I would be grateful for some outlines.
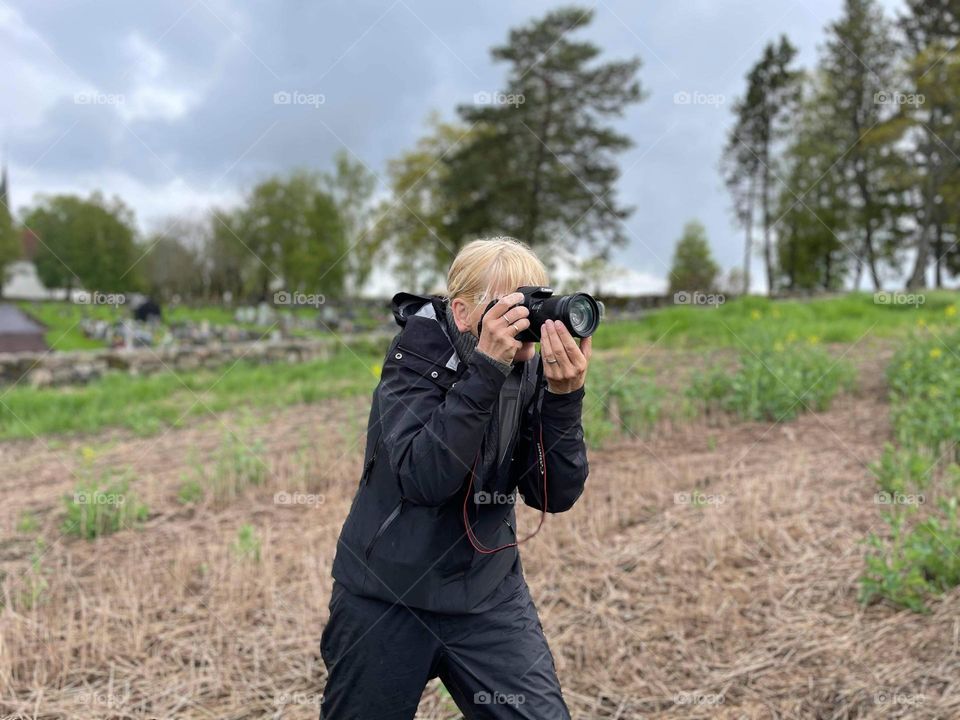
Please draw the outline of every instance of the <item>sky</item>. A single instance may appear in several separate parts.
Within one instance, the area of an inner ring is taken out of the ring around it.
[[[544,0],[467,2],[444,0],[168,0],[162,3],[132,3],[127,0],[0,0],[0,155],[9,166],[12,205],[19,211],[39,194],[102,192],[120,197],[134,209],[141,231],[164,230],[172,214],[199,214],[211,206],[230,206],[263,177],[295,168],[328,169],[335,152],[345,149],[379,176],[384,194],[386,162],[414,145],[431,111],[453,120],[456,105],[472,102],[477,93],[502,91],[507,67],[490,60],[489,47],[503,43],[510,28],[527,22],[561,4]],[[766,43],[785,32],[800,50],[799,63],[807,68],[815,63],[826,25],[840,15],[843,0],[675,0],[671,1],[587,0],[580,5],[595,8],[595,22],[574,36],[595,41],[608,59],[641,57],[639,79],[648,97],[615,123],[635,145],[620,156],[619,201],[636,208],[624,227],[630,243],[614,254],[614,261],[628,271],[632,291],[662,290],[674,247],[687,220],[704,222],[716,260],[724,270],[742,264],[743,234],[734,224],[718,167],[735,100],[743,91],[745,74]],[[760,258],[754,261],[754,279],[762,288]],[[896,0],[884,0],[891,13],[900,8]]]

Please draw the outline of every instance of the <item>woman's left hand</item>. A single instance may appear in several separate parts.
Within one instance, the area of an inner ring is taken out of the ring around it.
[[[560,321],[547,320],[541,327],[541,353],[544,366],[544,374],[548,382],[548,389],[555,394],[564,394],[572,392],[583,387],[592,351],[592,338],[582,338],[579,346],[574,338]]]

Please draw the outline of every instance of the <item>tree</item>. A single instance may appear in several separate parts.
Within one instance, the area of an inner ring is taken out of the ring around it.
[[[555,10],[525,26],[511,30],[506,44],[492,49],[493,60],[509,63],[507,90],[458,109],[462,121],[476,130],[472,138],[448,158],[449,169],[445,174],[445,190],[454,215],[444,225],[445,236],[455,248],[472,238],[488,234],[510,234],[538,247],[562,246],[576,251],[581,242],[595,253],[625,242],[621,221],[631,212],[612,198],[619,171],[613,157],[631,146],[631,140],[604,123],[623,114],[628,105],[642,100],[640,85],[635,76],[641,64],[639,59],[595,63],[602,50],[592,43],[573,40],[570,34],[589,25],[594,15],[592,10],[574,7]]]
[[[41,198],[36,206],[27,210],[23,224],[37,235],[39,241],[35,261],[40,279],[48,287],[71,290],[80,286],[94,292],[123,293],[139,290],[140,282],[137,267],[139,256],[135,241],[136,233],[133,213],[118,197],[108,202],[100,193],[94,193],[87,199],[69,195],[59,195]]]
[[[774,185],[775,172],[774,167],[778,142],[783,138],[785,127],[799,99],[802,73],[790,67],[797,53],[796,48],[783,35],[777,43],[768,43],[761,58],[747,74],[747,94],[735,104],[736,121],[731,131],[724,154],[727,186],[733,188],[738,219],[749,228],[753,228],[755,208],[759,205],[763,242],[763,253],[769,293],[776,290],[775,264],[772,233],[775,225],[772,209],[778,189]],[[748,234],[748,246],[745,264],[749,264],[750,240],[752,236]],[[745,273],[749,282],[748,269]]]
[[[697,221],[690,221],[685,225],[683,234],[676,246],[670,274],[669,293],[672,294],[680,291],[691,292],[709,292],[713,290],[720,270],[712,257],[704,226]]]
[[[455,212],[444,189],[451,168],[444,160],[464,144],[470,142],[474,131],[462,125],[442,122],[434,113],[427,120],[429,131],[413,149],[390,161],[386,169],[392,196],[383,201],[375,212],[373,235],[375,247],[394,261],[393,269],[405,287],[413,291],[427,291],[442,279],[459,246],[447,237],[445,223]]]
[[[344,260],[347,266],[347,281],[351,292],[357,292],[370,275],[377,249],[370,225],[373,208],[371,200],[378,180],[363,162],[351,160],[350,155],[344,150],[335,155],[333,172],[325,173],[321,178],[321,186],[334,202],[340,217],[348,244],[348,251]]]
[[[141,272],[146,290],[152,297],[169,302],[175,295],[184,298],[200,299],[206,294],[202,258],[202,252],[209,239],[209,227],[207,223],[184,217],[174,217],[167,220],[162,231],[151,234],[145,241],[142,249]]]
[[[851,238],[850,250],[855,259],[856,275],[854,286],[858,287],[863,264],[867,266],[874,289],[881,288],[879,264],[896,250],[899,239],[898,227],[900,199],[896,180],[904,175],[903,158],[895,145],[902,133],[896,122],[891,123],[882,111],[891,106],[896,96],[890,92],[894,85],[897,50],[890,22],[876,0],[845,0],[843,17],[828,27],[828,39],[821,57],[820,70],[825,84],[821,97],[827,108],[822,124],[829,127],[836,146],[824,172],[841,174],[849,188],[847,210],[849,217],[844,222],[855,237]]]
[[[301,170],[286,177],[272,177],[254,187],[239,210],[227,217],[215,216],[215,237],[219,255],[239,260],[245,280],[243,289],[259,300],[266,300],[275,288],[340,298],[344,291],[348,268],[345,259],[349,249],[344,225],[334,199],[322,189],[320,176]]]
[[[835,289],[841,286],[847,273],[849,258],[857,253],[847,251],[851,243],[849,227],[857,221],[851,215],[851,185],[848,177],[836,169],[849,149],[843,145],[847,135],[843,121],[839,122],[831,103],[832,97],[823,74],[809,82],[809,90],[790,128],[790,141],[781,160],[787,182],[778,196],[777,251],[778,282],[793,290]]]
[[[21,248],[12,219],[12,214],[9,208],[8,181],[6,167],[4,167],[0,176],[0,296],[1,298],[6,278],[6,269],[9,264],[20,258]]]
[[[907,12],[901,16],[899,22],[909,55],[908,72],[917,102],[902,104],[901,111],[909,118],[914,146],[910,158],[918,184],[916,255],[914,266],[907,283],[910,289],[926,287],[926,274],[933,251],[939,283],[944,252],[945,235],[956,222],[955,211],[945,202],[960,168],[955,148],[960,147],[960,49],[960,8],[954,0],[907,0]]]

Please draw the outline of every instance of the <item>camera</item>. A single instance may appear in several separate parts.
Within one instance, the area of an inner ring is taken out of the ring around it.
[[[521,342],[540,342],[540,327],[547,320],[561,321],[574,337],[583,338],[591,336],[599,325],[603,315],[603,304],[587,293],[580,292],[568,295],[554,296],[552,288],[539,286],[523,286],[515,291],[524,295],[524,300],[516,306],[526,307],[529,311],[530,327],[517,334],[516,339]],[[484,315],[496,304],[496,300],[490,302],[485,311]]]

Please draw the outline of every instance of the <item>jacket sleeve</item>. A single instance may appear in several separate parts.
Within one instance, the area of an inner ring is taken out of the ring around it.
[[[589,471],[581,417],[584,388],[567,394],[554,394],[545,389],[539,409],[534,406],[525,416],[521,427],[513,469],[518,489],[526,504],[539,510],[544,510],[544,477],[540,462],[540,427],[542,427],[542,438],[546,475],[546,511],[553,513],[563,512],[570,509],[582,494]]]
[[[460,490],[478,455],[483,437],[505,377],[493,362],[480,353],[475,353],[464,373],[452,384],[451,371],[406,349],[402,342],[391,351],[383,367],[379,396],[382,440],[404,499],[419,505],[438,506],[450,499]]]

